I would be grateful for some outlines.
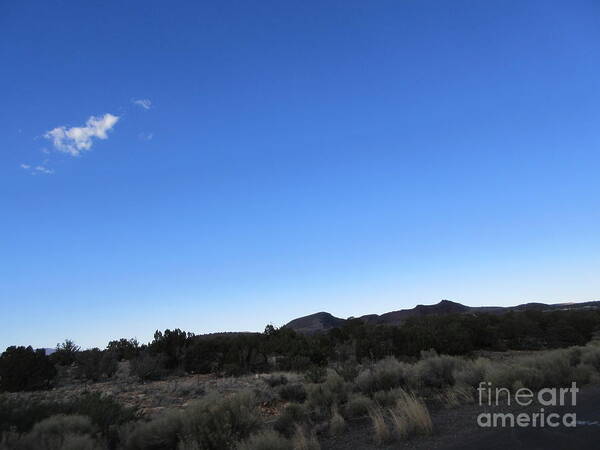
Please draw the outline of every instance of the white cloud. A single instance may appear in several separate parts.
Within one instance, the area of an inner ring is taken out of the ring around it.
[[[35,169],[38,173],[39,172],[46,174],[53,174],[55,170],[51,169],[50,169],[44,166],[36,166]]]
[[[138,100],[133,100],[133,103],[147,110],[151,108],[152,104],[152,103],[150,99],[136,99]]]
[[[89,150],[92,145],[92,138],[107,139],[107,132],[112,129],[119,119],[119,117],[108,113],[101,117],[91,116],[87,121],[85,126],[68,128],[64,126],[55,128],[44,135],[45,138],[52,140],[54,147],[58,150],[62,152],[68,153],[73,156],[78,156],[82,151]]]
[[[21,164],[20,167],[24,169],[29,169],[31,166],[27,164]]]

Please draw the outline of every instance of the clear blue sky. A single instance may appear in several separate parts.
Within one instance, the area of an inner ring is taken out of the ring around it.
[[[135,337],[147,342],[155,329],[179,327],[197,333],[230,330],[262,330],[267,323],[282,324],[299,315],[325,310],[342,317],[393,310],[447,298],[471,305],[594,300],[600,298],[600,4],[596,1],[310,1],[118,2],[45,0],[0,2],[0,252],[0,345],[52,346],[68,337],[85,346],[104,346],[110,338]]]

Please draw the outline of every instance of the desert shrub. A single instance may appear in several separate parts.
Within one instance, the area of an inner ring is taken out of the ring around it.
[[[99,448],[99,445],[95,442],[91,436],[97,431],[88,417],[77,415],[61,415],[50,416],[36,424],[33,429],[19,440],[17,447],[22,449],[51,450],[62,450],[65,446],[73,448],[73,445],[84,442],[93,446],[89,448]]]
[[[285,436],[290,437],[292,436],[296,429],[296,424],[304,424],[308,422],[309,416],[307,408],[302,405],[296,403],[292,403],[286,406],[286,407],[275,421],[273,425],[274,429]]]
[[[292,438],[293,450],[320,450],[321,447],[316,437],[314,432],[307,430],[304,426],[297,425],[296,430]]]
[[[419,383],[422,387],[431,388],[442,388],[455,384],[454,373],[461,369],[464,361],[457,357],[445,355],[438,355],[434,352],[428,354],[424,354],[425,357],[418,362],[415,367]]]
[[[487,374],[490,370],[491,366],[491,362],[487,359],[483,358],[478,358],[473,361],[465,361],[462,366],[455,368],[453,375],[454,379],[457,384],[467,385],[473,387],[479,386],[479,383],[487,380]]]
[[[392,436],[387,424],[385,418],[382,408],[377,405],[369,410],[369,416],[373,429],[373,438],[375,442],[379,445],[385,444],[391,440]]]
[[[110,448],[114,448],[119,441],[118,428],[122,425],[133,420],[136,416],[135,409],[124,407],[112,398],[98,393],[84,393],[72,401],[57,402],[39,401],[35,400],[23,401],[10,400],[4,397],[0,397],[0,432],[13,429],[19,433],[25,433],[31,430],[36,424],[56,415],[86,416],[91,422],[103,435],[103,439]]]
[[[361,391],[367,393],[372,393],[378,391],[392,389],[406,384],[409,368],[407,364],[399,362],[395,357],[389,357],[375,363],[372,367],[364,369],[359,373],[356,379],[356,384]]]
[[[369,398],[362,394],[351,394],[349,397],[344,409],[344,414],[349,418],[354,418],[363,417],[368,415],[369,409],[373,407],[373,401]]]
[[[44,350],[38,350],[34,351],[31,347],[17,347],[13,346],[7,348],[0,356],[0,391],[7,391],[11,392],[44,389],[48,389],[56,374],[56,369],[45,354]]]
[[[130,374],[137,377],[142,381],[158,380],[162,378],[166,375],[166,371],[164,367],[165,359],[161,354],[155,355],[147,353],[142,353],[138,356],[130,361]]]
[[[182,435],[189,441],[195,441],[200,448],[208,450],[223,450],[234,448],[238,441],[248,438],[251,433],[255,431],[262,425],[258,412],[254,396],[248,392],[242,392],[227,398],[210,395],[192,404],[187,408],[182,416]]]
[[[374,402],[380,406],[385,407],[390,407],[396,404],[398,399],[405,391],[401,388],[389,389],[391,390],[379,391],[373,393],[372,397]]]
[[[292,445],[290,441],[276,432],[270,430],[266,430],[252,435],[245,441],[238,445],[237,450],[293,450]]]
[[[299,402],[303,402],[306,400],[307,394],[306,390],[303,384],[298,383],[296,384],[290,384],[281,386],[278,392],[281,399],[285,401]]]
[[[327,369],[321,366],[313,365],[305,372],[304,376],[307,382],[312,383],[319,383],[323,382],[327,375]]]
[[[276,387],[282,385],[284,385],[288,383],[288,379],[285,375],[281,374],[275,375],[276,374],[263,378],[263,381],[271,387]]]
[[[340,376],[347,382],[354,382],[359,373],[359,366],[353,361],[345,361],[347,362],[335,364],[334,368],[335,372]]]
[[[152,450],[175,449],[177,447],[182,429],[182,413],[178,411],[167,411],[160,416],[148,422],[140,422],[130,431],[125,439],[125,448],[129,450]]]
[[[331,418],[329,422],[329,431],[332,436],[336,436],[340,435],[345,431],[346,427],[346,422],[335,406],[332,410]]]
[[[447,388],[437,395],[440,402],[446,407],[451,408],[470,403],[474,402],[474,395],[473,388],[469,386],[458,384]]]
[[[308,403],[312,409],[314,409],[317,414],[323,416],[335,405],[340,405],[346,402],[348,396],[349,388],[348,384],[338,375],[335,373],[330,373],[325,381],[319,384],[311,384],[307,385]]]

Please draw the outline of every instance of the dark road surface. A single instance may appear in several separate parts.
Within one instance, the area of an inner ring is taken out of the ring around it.
[[[421,437],[401,442],[396,442],[387,446],[378,446],[373,443],[371,426],[368,421],[351,425],[347,433],[337,438],[325,439],[322,446],[323,450],[373,450],[377,449],[446,450],[511,450],[515,449],[558,450],[600,449],[600,387],[586,387],[577,395],[577,407],[544,408],[547,414],[554,412],[561,413],[576,412],[578,425],[574,428],[561,426],[554,428],[549,427],[505,428],[481,428],[477,425],[476,418],[485,409],[477,405],[467,405],[459,408],[436,411],[432,415],[434,426],[434,435],[426,437]],[[538,407],[502,409],[502,412],[540,412]]]

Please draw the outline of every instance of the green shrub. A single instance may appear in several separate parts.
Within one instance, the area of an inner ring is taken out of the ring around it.
[[[329,431],[332,436],[339,436],[345,431],[346,427],[346,422],[335,406],[332,410],[331,418],[329,422]]]
[[[299,384],[292,384],[286,385],[281,387],[278,392],[281,399],[285,401],[299,402],[303,402],[306,400],[307,394],[306,390],[303,384],[297,383]]]

